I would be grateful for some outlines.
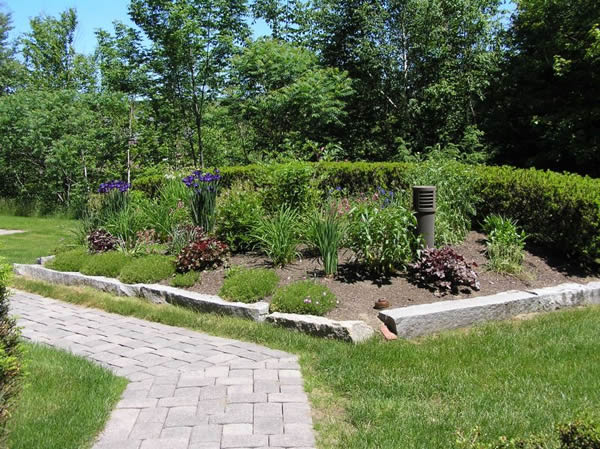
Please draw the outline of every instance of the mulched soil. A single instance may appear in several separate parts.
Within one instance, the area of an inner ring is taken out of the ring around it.
[[[486,270],[484,234],[472,231],[463,243],[454,247],[467,261],[476,263],[481,287],[479,291],[462,291],[455,295],[449,294],[440,298],[427,289],[416,286],[409,282],[403,274],[385,280],[369,278],[360,274],[361,270],[352,263],[352,251],[340,251],[340,274],[334,279],[325,278],[318,258],[311,254],[305,252],[301,259],[290,265],[276,270],[281,279],[280,285],[285,285],[297,280],[313,279],[328,286],[338,299],[338,306],[326,316],[340,320],[363,320],[377,329],[381,323],[377,317],[378,311],[374,309],[374,302],[382,297],[388,300],[391,308],[488,295],[509,290],[526,290],[571,282],[583,283],[600,280],[597,273],[587,273],[552,255],[547,254],[535,248],[528,248],[525,258],[523,274],[518,277],[498,274]],[[195,286],[191,290],[209,294],[217,294],[223,283],[225,268],[202,273],[202,283]],[[251,253],[234,255],[230,260],[230,265],[240,265],[248,267],[271,267],[263,255]]]

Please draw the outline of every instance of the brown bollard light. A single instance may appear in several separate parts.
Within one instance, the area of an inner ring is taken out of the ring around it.
[[[436,202],[436,186],[413,186],[413,207],[417,220],[417,234],[422,235],[428,248],[434,247],[435,220]]]

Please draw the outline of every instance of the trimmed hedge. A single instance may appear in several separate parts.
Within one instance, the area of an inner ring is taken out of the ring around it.
[[[583,263],[600,263],[600,180],[573,174],[499,166],[461,166],[474,178],[477,191],[480,196],[475,220],[480,223],[490,212],[517,219],[519,225],[531,236],[528,241],[557,251]],[[407,163],[325,162],[309,164],[313,169],[312,183],[325,191],[339,186],[353,193],[374,191],[379,187],[395,190],[410,188],[410,181],[419,170],[419,164]],[[222,168],[222,188],[228,187],[237,181],[247,182],[262,188],[265,180],[274,178],[269,174],[284,167],[288,170],[290,165],[308,165],[299,162],[290,164],[256,165]],[[149,193],[159,188],[149,184],[150,176],[143,179],[143,189]],[[152,178],[165,179],[158,176]]]

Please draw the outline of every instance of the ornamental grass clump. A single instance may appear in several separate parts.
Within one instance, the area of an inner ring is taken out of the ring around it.
[[[299,243],[298,214],[294,209],[286,206],[281,206],[273,216],[261,218],[254,229],[253,236],[258,242],[259,246],[271,260],[274,266],[284,266],[294,260],[297,254],[297,247]]]
[[[308,218],[306,236],[309,243],[318,249],[324,268],[325,276],[332,276],[336,274],[338,270],[338,251],[345,237],[347,229],[347,225],[343,215],[338,213],[338,207],[337,203],[332,203],[324,210],[313,213],[313,215]]]
[[[524,249],[527,236],[524,231],[519,231],[517,227],[516,221],[510,219],[499,215],[488,215],[483,222],[483,230],[488,236],[486,242],[486,254],[489,260],[487,265],[489,269],[500,273],[517,274],[521,273],[523,268],[522,266],[525,256]]]
[[[191,211],[192,219],[195,225],[202,227],[205,232],[212,232],[215,224],[215,220],[216,200],[221,176],[219,170],[215,168],[214,173],[207,172],[195,171],[190,175],[182,179],[183,183],[193,191],[191,199]]]
[[[334,309],[336,305],[336,297],[328,287],[314,282],[310,280],[298,281],[283,287],[277,289],[273,297],[270,307],[271,312],[306,314],[321,316]]]

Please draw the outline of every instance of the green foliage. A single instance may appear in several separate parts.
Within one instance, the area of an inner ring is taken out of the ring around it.
[[[259,247],[265,252],[275,266],[283,266],[293,261],[297,254],[297,247],[299,243],[298,233],[299,235],[299,215],[294,209],[282,205],[272,216],[264,217],[260,218],[253,231],[253,236],[258,242]]]
[[[334,309],[336,305],[336,296],[330,291],[328,287],[309,280],[305,281],[298,281],[280,288],[276,290],[271,303],[270,310],[273,312],[292,313],[316,315],[321,316]]]
[[[132,258],[127,254],[117,251],[110,251],[90,256],[85,264],[80,268],[80,272],[87,275],[104,276],[114,278],[118,277],[123,267],[131,262]]]
[[[252,236],[252,231],[255,224],[264,214],[262,195],[251,186],[246,184],[239,183],[235,183],[231,188],[223,192],[219,197],[217,203],[217,234],[219,238],[228,244],[232,251],[242,251],[251,249],[256,243]]]
[[[417,250],[421,245],[420,239],[415,235],[416,225],[416,219],[411,211],[400,205],[391,205],[386,207],[376,202],[368,201],[358,205],[351,211],[350,224],[347,244],[355,253],[357,260],[375,275],[388,275],[397,270],[404,269],[414,258]]]
[[[79,248],[57,254],[55,258],[46,264],[46,267],[57,271],[74,272],[79,272],[81,269],[93,256],[89,254],[87,248]]]
[[[168,253],[172,255],[179,255],[184,248],[204,235],[202,228],[197,227],[190,224],[178,224],[173,227],[170,232],[168,238]]]
[[[162,240],[166,239],[173,229],[182,223],[190,220],[188,206],[190,199],[190,191],[180,179],[175,178],[162,181],[155,199],[144,203],[142,207],[146,226],[157,231]]]
[[[524,250],[526,235],[523,231],[519,232],[515,221],[498,215],[490,215],[483,221],[483,230],[488,236],[486,243],[486,253],[489,260],[488,267],[494,271],[504,273],[519,274],[522,270],[522,265],[524,258]]]
[[[186,273],[176,273],[171,279],[169,283],[172,287],[181,288],[186,288],[193,287],[197,283],[201,281],[201,273],[194,271],[190,271]]]
[[[312,207],[319,202],[319,192],[317,191],[313,182],[314,172],[314,168],[310,164],[300,163],[289,163],[269,166],[267,171],[258,171],[260,178],[258,181],[264,188],[264,197],[263,204],[269,211],[274,212],[278,210],[282,207],[292,208],[298,211],[304,211]]]
[[[145,218],[142,209],[133,204],[128,204],[127,206],[115,213],[107,216],[101,222],[103,227],[112,235],[119,239],[125,250],[133,248],[136,242],[137,233],[145,228]]]
[[[261,300],[273,294],[279,282],[279,277],[274,270],[264,269],[258,268],[254,269],[241,267],[232,267],[227,273],[225,281],[219,293],[220,296],[227,300],[248,303],[253,303]]]
[[[5,428],[8,417],[9,417],[21,386],[21,380],[23,375],[22,366],[22,348],[20,344],[20,333],[16,325],[16,321],[9,314],[9,298],[10,292],[8,287],[12,273],[12,268],[0,257],[0,445],[4,441],[5,435]]]
[[[122,282],[129,284],[142,283],[151,283],[170,278],[175,272],[175,266],[173,258],[168,256],[154,255],[147,256],[136,258],[124,266],[120,271],[119,278]]]
[[[589,418],[585,419],[579,419],[565,424],[558,427],[559,437],[561,444],[561,449],[600,449],[600,423]]]
[[[313,213],[308,219],[306,235],[309,243],[318,249],[324,268],[326,276],[332,276],[337,273],[338,263],[338,252],[345,238],[347,230],[347,224],[344,217],[338,212],[337,203],[333,202],[318,212]]]

